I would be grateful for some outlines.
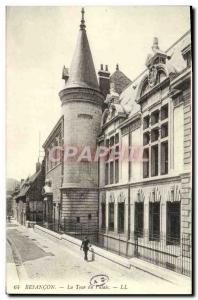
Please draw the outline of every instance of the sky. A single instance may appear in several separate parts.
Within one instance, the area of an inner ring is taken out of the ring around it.
[[[6,142],[7,177],[20,180],[29,176],[35,172],[35,165],[39,155],[39,134],[40,136],[40,150],[42,145],[61,115],[61,104],[58,94],[65,82],[61,79],[63,65],[69,67],[71,62],[77,38],[81,16],[81,7],[76,6],[26,7],[7,7],[6,20]],[[111,73],[115,72],[115,67],[118,62],[121,71],[125,73],[132,81],[145,69],[145,61],[147,54],[151,52],[153,37],[158,37],[160,49],[166,50],[190,28],[190,19],[189,8],[184,6],[176,6],[124,7],[118,6],[112,7],[90,6],[85,8],[85,16],[87,33],[96,70],[98,71],[101,63],[108,65]]]

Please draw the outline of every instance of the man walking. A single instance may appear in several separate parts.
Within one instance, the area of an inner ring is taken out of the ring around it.
[[[84,253],[84,260],[88,261],[86,260],[88,260],[87,255],[87,254],[89,247],[89,241],[85,235],[84,241],[83,239],[80,249],[83,249]]]

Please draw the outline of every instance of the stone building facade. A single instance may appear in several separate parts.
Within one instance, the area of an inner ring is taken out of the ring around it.
[[[155,247],[163,249],[168,252],[170,245],[175,246],[175,252],[178,260],[172,268],[180,267],[180,259],[181,255],[189,256],[191,237],[192,177],[192,113],[191,90],[191,37],[189,31],[184,36],[165,52],[161,51],[156,37],[152,47],[152,53],[146,58],[146,70],[127,87],[120,95],[110,94],[106,98],[109,106],[102,124],[102,132],[99,138],[99,143],[108,147],[112,151],[119,152],[119,147],[123,152],[120,156],[116,154],[100,161],[100,180],[99,185],[100,203],[99,218],[100,238],[107,248],[125,254],[133,256],[137,242],[139,246],[139,256],[150,256],[150,250],[145,251],[145,244],[148,250]],[[166,263],[170,264],[171,257],[166,257]],[[186,240],[186,245],[181,246],[182,240]]]
[[[89,227],[90,231],[99,233],[98,238],[100,245],[126,255],[134,255],[138,245],[139,256],[148,256],[155,247],[157,254],[162,246],[166,253],[174,247],[175,255],[179,262],[181,255],[188,257],[190,243],[181,249],[181,241],[184,239],[191,240],[192,184],[192,112],[191,89],[191,38],[190,31],[186,33],[166,51],[160,50],[158,38],[154,38],[151,52],[146,59],[146,68],[136,79],[131,80],[120,71],[118,64],[114,73],[110,74],[108,67],[101,65],[97,79],[92,57],[86,33],[83,10],[78,40],[70,70],[63,68],[62,77],[65,81],[65,87],[59,94],[62,106],[62,116],[43,145],[45,151],[46,181],[43,191],[44,203],[44,220],[49,223],[57,222],[61,226],[66,225],[68,232],[73,230],[69,224],[76,224],[82,229]],[[97,147],[104,147],[108,150],[106,157],[100,157],[99,161],[88,161],[85,157],[79,162],[72,147],[83,149],[88,146],[94,153]],[[55,146],[59,152],[59,160],[53,163],[49,156]],[[165,254],[164,260],[171,266],[171,263]],[[146,245],[148,251],[141,254]]]
[[[45,171],[44,167],[44,163],[41,164],[37,161],[36,168],[36,172],[25,180],[22,180],[20,186],[16,187],[16,188],[13,194],[14,199],[15,203],[14,214],[16,219],[19,224],[26,226],[31,226],[36,223],[41,223],[43,220],[43,207],[42,190],[44,185]]]

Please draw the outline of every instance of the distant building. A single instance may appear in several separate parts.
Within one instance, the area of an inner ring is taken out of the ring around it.
[[[15,203],[13,195],[13,193],[15,189],[18,184],[18,181],[14,179],[10,178],[7,178],[6,181],[6,215],[10,217],[14,217],[14,213]]]
[[[44,168],[44,164],[41,165],[38,161],[36,167],[36,173],[24,180],[21,181],[21,185],[14,190],[13,196],[15,200],[15,217],[18,222],[23,225],[28,225],[28,223],[42,222],[43,218],[43,206],[42,191],[44,184],[44,179],[45,173]]]

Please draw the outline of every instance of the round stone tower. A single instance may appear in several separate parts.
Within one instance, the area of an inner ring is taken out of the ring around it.
[[[87,37],[84,16],[84,9],[82,9],[82,17],[79,34],[75,51],[69,72],[69,76],[65,76],[66,82],[64,89],[60,91],[59,95],[62,103],[62,111],[64,118],[64,172],[62,190],[62,216],[66,223],[72,224],[79,223],[79,226],[86,229],[88,228],[93,230],[97,229],[98,219],[98,162],[93,160],[97,144],[97,138],[99,134],[101,121],[103,100],[104,100],[99,88],[93,61]]]

